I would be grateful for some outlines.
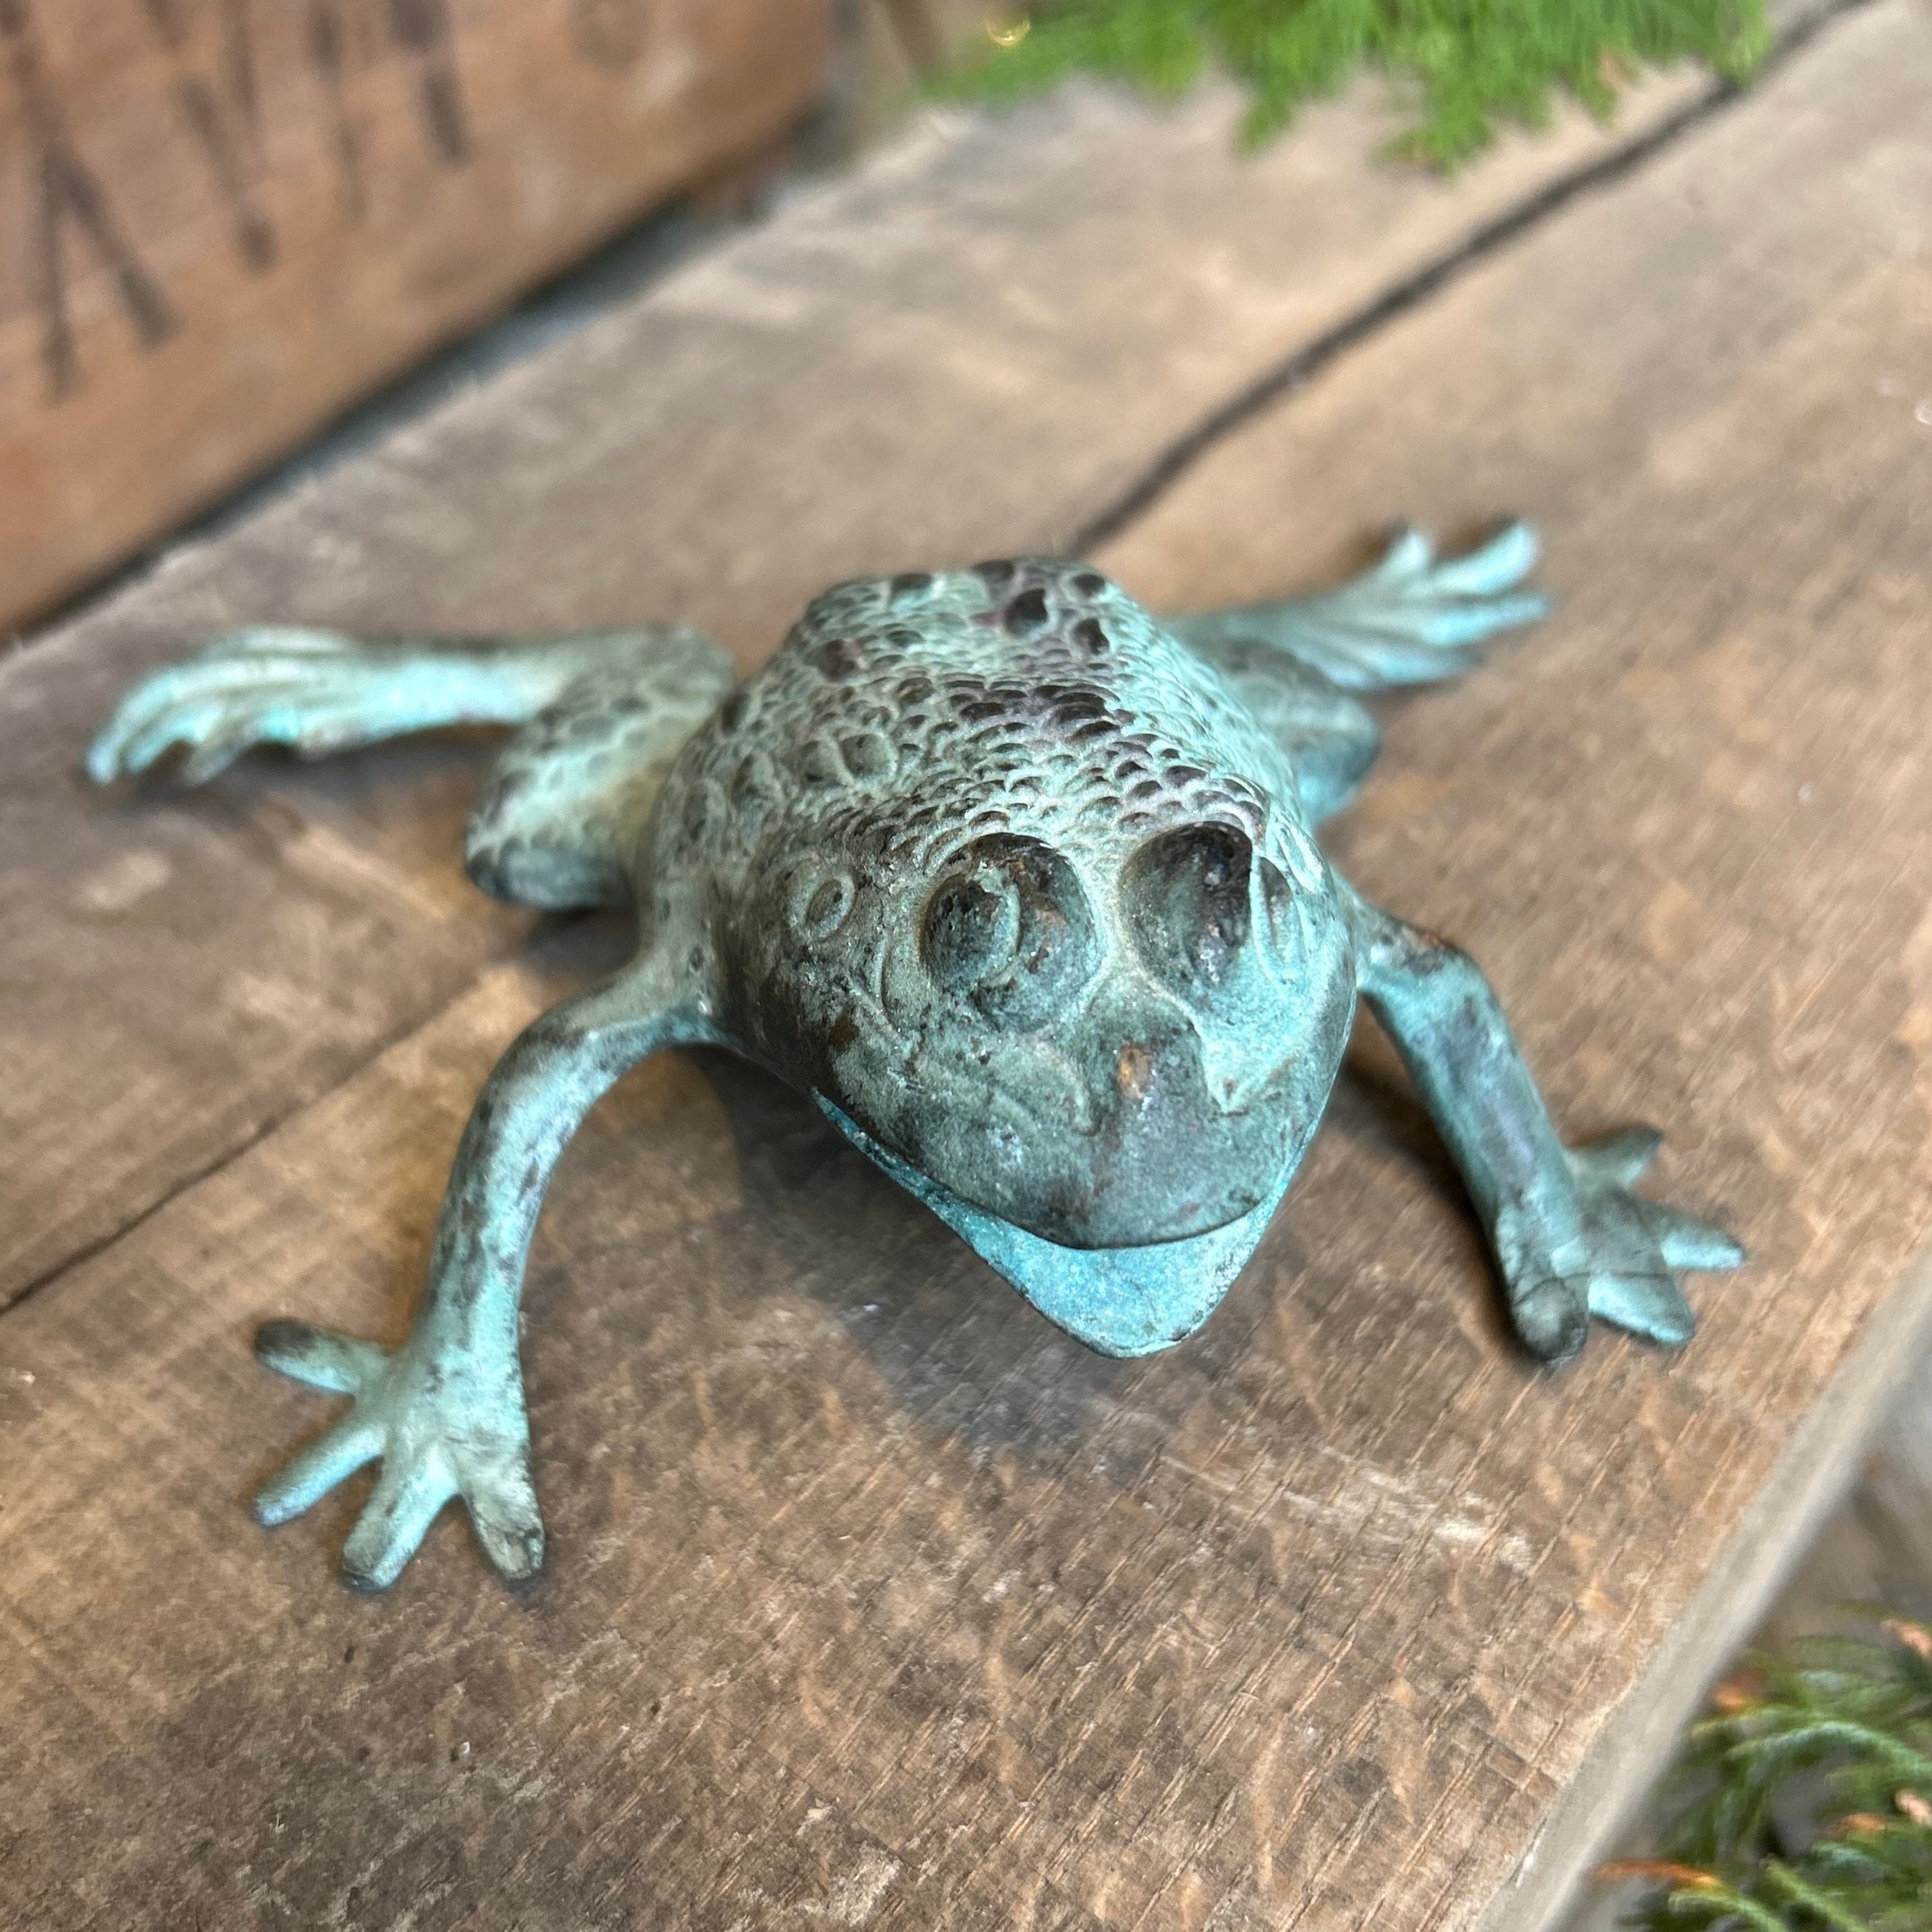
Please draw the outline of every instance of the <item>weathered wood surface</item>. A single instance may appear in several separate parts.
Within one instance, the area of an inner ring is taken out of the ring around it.
[[[1233,150],[1234,106],[1208,98],[1169,116],[1094,97],[994,125],[946,122],[608,319],[215,542],[178,550],[148,580],[0,664],[0,904],[27,912],[0,921],[0,1304],[103,1239],[436,1011],[528,928],[469,891],[454,866],[460,816],[481,766],[473,747],[408,747],[310,772],[260,761],[202,796],[91,795],[76,769],[86,738],[138,670],[244,618],[459,631],[553,627],[670,615],[715,625],[748,662],[766,652],[810,593],[842,572],[1054,547],[1226,397],[1505,214],[1683,108],[1696,85],[1682,76],[1640,94],[1612,137],[1574,121],[1546,143],[1514,142],[1454,187],[1376,166],[1376,112],[1361,100],[1328,110],[1256,161]]]
[[[20,620],[206,502],[412,358],[566,262],[640,210],[780,137],[820,87],[827,32],[823,0],[3,0],[0,14],[0,622]]]
[[[1780,1648],[1803,1636],[1844,1629],[1846,1605],[1880,1604],[1894,1612],[1922,1619],[1932,1616],[1932,1352],[1922,1352],[1865,1458],[1856,1486],[1805,1548],[1802,1560],[1761,1625],[1751,1634],[1749,1650]],[[1564,1921],[1564,1932],[1616,1932],[1637,1889],[1628,1884],[1593,1886],[1580,1910]],[[1653,1855],[1657,1843],[1654,1814],[1647,1808],[1616,1849],[1620,1856]]]
[[[1757,1257],[1739,1282],[1710,1286],[1699,1348],[1647,1387],[1596,1360],[1526,1424],[1540,1459],[1556,1431],[1572,1478],[1556,1487],[1562,1536],[1538,1555],[1540,1612],[1484,1605],[1462,1632],[1472,1654],[1554,1694],[1527,1711],[1508,1695],[1522,1787],[1562,1793],[1532,1864],[1496,1902],[1492,1925],[1539,1923],[1642,1765],[1657,1768],[1699,1680],[1751,1626],[1807,1524],[1846,1485],[1932,1292],[1912,1258],[1925,1238],[1932,873],[1924,746],[1932,698],[1922,651],[1932,463],[1932,128],[1906,104],[1930,73],[1926,16],[1883,11],[1837,28],[1841,84],[1826,89],[1821,55],[1629,188],[1580,208],[1378,338],[1373,351],[1217,452],[1103,560],[1158,598],[1214,574],[1245,598],[1280,567],[1275,503],[1296,504],[1295,542],[1339,555],[1390,476],[1425,515],[1472,501],[1532,508],[1550,530],[1562,618],[1498,674],[1406,709],[1390,734],[1388,773],[1334,842],[1359,884],[1461,938],[1491,967],[1564,1118],[1647,1116],[1673,1130],[1676,1185],[1724,1204]],[[1414,1872],[1392,1850],[1391,1885],[1411,1885],[1457,1841],[1439,1820],[1416,1828]]]
[[[1745,1275],[1700,1286],[1706,1332],[1675,1363],[1604,1334],[1568,1376],[1532,1374],[1502,1340],[1480,1256],[1432,1148],[1372,1045],[1258,1260],[1197,1342],[1138,1364],[1101,1361],[1050,1330],[784,1091],[722,1059],[663,1057],[618,1089],[564,1166],[536,1256],[528,1361],[553,1570],[526,1596],[494,1586],[452,1517],[388,1598],[350,1598],[326,1574],[350,1503],[268,1538],[240,1499],[326,1409],[252,1367],[244,1337],[265,1310],[394,1330],[414,1286],[444,1164],[490,1058],[579,953],[575,935],[509,967],[0,1322],[1,1884],[25,1924],[558,1926],[1473,1927],[1542,1835],[1542,1856],[1492,1922],[1541,1910],[1563,1793],[1655,1679],[1646,1665],[1745,1538],[1789,1532],[1767,1484],[1782,1451],[1843,1447],[1822,1390],[1910,1324],[1924,1287],[1899,1286],[1927,1228],[1932,1002],[1925,491],[1932,25],[1906,0],[1843,19],[1756,96],[1490,260],[1217,449],[1106,558],[1138,590],[1194,604],[1316,575],[1396,506],[1448,524],[1516,503],[1548,526],[1562,619],[1465,684],[1416,699],[1340,847],[1366,888],[1462,934],[1492,971],[1570,1126],[1652,1114],[1673,1129],[1672,1192],[1724,1210],[1759,1251]],[[340,778],[264,772],[235,797],[287,795],[385,880],[416,878],[421,844],[380,782],[392,753]],[[124,612],[25,658],[103,686],[159,644]],[[746,648],[790,566],[689,586],[691,599]],[[885,560],[891,504],[864,494],[830,566]],[[554,611],[587,616],[642,567],[578,538],[592,601]],[[447,536],[500,605],[518,587],[463,511]],[[367,506],[406,492],[420,444],[363,474]],[[401,798],[446,812],[454,772],[417,765]],[[992,475],[998,442],[965,437],[963,483]],[[629,340],[626,322],[575,366],[600,376]],[[647,512],[608,436],[595,459]],[[954,527],[988,550],[1014,527]]]

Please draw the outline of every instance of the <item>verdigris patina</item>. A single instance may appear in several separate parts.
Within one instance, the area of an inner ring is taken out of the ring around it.
[[[290,1320],[266,1323],[256,1346],[268,1365],[353,1404],[259,1496],[262,1522],[286,1520],[373,1459],[383,1468],[343,1552],[351,1580],[376,1588],[394,1580],[447,1500],[460,1495],[492,1562],[518,1577],[542,1561],[517,1335],[520,1280],[548,1177],[590,1106],[644,1055],[680,1043],[728,1045],[794,1082],[855,1144],[937,1212],[1044,1314],[1098,1350],[1133,1356],[1178,1342],[1204,1321],[1258,1242],[1318,1121],[1342,1060],[1359,990],[1395,1040],[1489,1234],[1522,1341],[1550,1361],[1576,1352],[1594,1316],[1672,1346],[1694,1329],[1679,1272],[1737,1265],[1743,1252],[1721,1229],[1630,1192],[1658,1138],[1636,1129],[1570,1149],[1559,1140],[1490,988],[1463,952],[1370,906],[1324,860],[1312,828],[1348,801],[1378,750],[1378,728],[1354,694],[1451,676],[1491,632],[1540,616],[1532,533],[1516,525],[1478,550],[1444,562],[1412,531],[1364,578],[1310,599],[1158,620],[1100,573],[1077,562],[1030,558],[842,584],[818,598],[769,664],[741,685],[716,646],[678,627],[460,646],[271,627],[242,630],[136,688],[90,749],[88,772],[105,783],[184,747],[183,778],[200,782],[263,742],[314,756],[410,730],[478,722],[518,726],[471,815],[465,862],[486,891],[544,908],[636,902],[640,941],[628,968],[533,1023],[499,1063],[462,1137],[413,1330],[398,1351]]]

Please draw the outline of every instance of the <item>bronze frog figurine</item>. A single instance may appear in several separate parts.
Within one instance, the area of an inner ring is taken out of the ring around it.
[[[516,727],[470,818],[464,860],[485,891],[541,908],[635,902],[639,946],[629,966],[536,1022],[502,1058],[464,1133],[412,1332],[400,1350],[286,1320],[260,1330],[263,1361],[352,1406],[259,1496],[264,1523],[286,1520],[373,1459],[383,1468],[343,1552],[352,1582],[387,1586],[452,1496],[464,1498],[488,1556],[508,1576],[533,1573],[543,1558],[518,1353],[518,1307],[526,1253],[552,1167],[592,1102],[644,1055],[680,1043],[725,1045],[787,1078],[1052,1320],[1100,1351],[1134,1356],[1178,1342],[1204,1320],[1258,1242],[1319,1120],[1344,1054],[1358,991],[1390,1032],[1460,1169],[1499,1265],[1516,1332],[1538,1358],[1570,1357],[1594,1316],[1671,1346],[1693,1332],[1679,1272],[1736,1266],[1743,1251],[1720,1229],[1630,1192],[1658,1137],[1636,1129],[1573,1148],[1559,1140],[1490,987],[1462,952],[1371,906],[1330,868],[1312,835],[1352,797],[1378,749],[1378,728],[1355,695],[1454,675],[1489,634],[1540,616],[1532,534],[1521,525],[1448,562],[1408,531],[1367,576],[1313,598],[1160,620],[1084,563],[1034,557],[846,582],[818,596],[770,662],[741,684],[715,644],[676,626],[478,644],[360,641],[324,630],[249,628],[137,686],[91,748],[87,769],[104,784],[184,748],[182,776],[198,783],[265,742],[313,757],[414,730],[480,722]]]

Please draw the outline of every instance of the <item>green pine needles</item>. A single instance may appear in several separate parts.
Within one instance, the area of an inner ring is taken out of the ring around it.
[[[1718,1690],[1711,1714],[1694,1728],[1665,1796],[1670,1821],[1661,1837],[1661,1857],[1604,1867],[1601,1878],[1647,1880],[1653,1888],[1624,1922],[1654,1932],[1928,1932],[1932,1927],[1932,1629],[1890,1618],[1878,1624],[1874,1641],[1834,1637],[1806,1640],[1781,1659],[1760,1660]]]
[[[1043,0],[1037,14],[994,15],[988,25],[992,45],[952,76],[948,91],[992,98],[1039,91],[1083,70],[1127,82],[1156,94],[1178,94],[1214,67],[1233,74],[1251,97],[1244,135],[1256,143],[1283,128],[1304,101],[1336,92],[1360,68],[1375,68],[1391,77],[1412,104],[1396,150],[1441,168],[1453,166],[1486,146],[1499,119],[1538,128],[1547,122],[1552,93],[1564,88],[1601,118],[1611,114],[1618,86],[1640,66],[1699,59],[1733,80],[1746,76],[1770,44],[1762,0]]]

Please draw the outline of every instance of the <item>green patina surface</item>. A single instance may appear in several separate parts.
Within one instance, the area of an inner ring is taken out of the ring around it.
[[[377,1587],[398,1575],[442,1506],[460,1495],[492,1562],[517,1576],[542,1561],[517,1335],[523,1269],[549,1174],[590,1107],[645,1054],[682,1042],[728,1045],[790,1080],[1052,1320],[1107,1354],[1138,1355],[1178,1342],[1205,1319],[1259,1241],[1319,1121],[1342,1059],[1359,993],[1390,1032],[1456,1163],[1498,1264],[1516,1331],[1536,1356],[1558,1361],[1581,1347],[1592,1316],[1673,1346],[1694,1325],[1677,1275],[1742,1259],[1728,1234],[1630,1191],[1658,1142],[1641,1129],[1570,1149],[1560,1141],[1487,984],[1461,951],[1369,905],[1328,864],[1313,829],[1353,796],[1380,742],[1359,694],[1454,675],[1490,634],[1540,616],[1531,532],[1516,525],[1472,554],[1443,562],[1412,531],[1364,578],[1313,598],[1161,620],[1083,563],[1037,557],[844,583],[816,598],[770,662],[742,685],[706,638],[674,626],[469,646],[274,628],[240,632],[137,686],[91,748],[89,772],[105,783],[182,749],[193,782],[264,742],[314,755],[440,724],[515,725],[470,819],[465,861],[486,890],[537,907],[634,903],[640,944],[630,966],[536,1022],[506,1053],[472,1112],[448,1186],[416,1327],[398,1351],[286,1320],[260,1330],[264,1361],[353,1405],[257,1498],[264,1522],[287,1519],[373,1459],[384,1466],[344,1551],[350,1578]]]

